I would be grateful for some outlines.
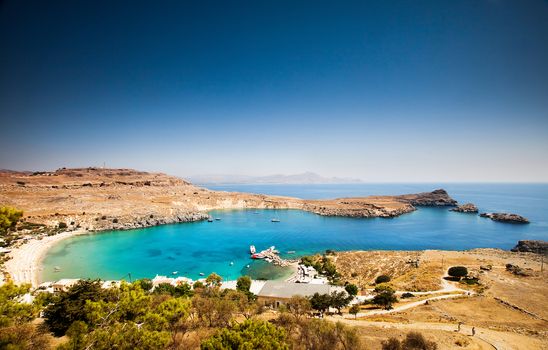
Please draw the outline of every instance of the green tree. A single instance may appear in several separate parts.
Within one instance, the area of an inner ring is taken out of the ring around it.
[[[383,307],[389,311],[392,307],[393,302],[394,303],[398,301],[395,295],[395,291],[389,286],[381,284],[377,286],[374,290],[375,295],[372,301],[374,304],[379,305]]]
[[[357,304],[355,304],[351,306],[349,310],[349,313],[355,316],[356,319],[357,315],[360,311],[360,306]]]
[[[0,327],[6,327],[14,325],[20,325],[35,319],[39,311],[38,305],[34,304],[23,303],[19,301],[24,295],[28,293],[30,289],[30,285],[24,285],[18,286],[10,282],[0,286]]]
[[[139,283],[141,288],[146,292],[150,291],[153,287],[153,284],[151,280],[147,278],[143,278],[134,282],[135,283]]]
[[[353,298],[353,297],[348,295],[346,292],[342,291],[334,291],[330,296],[330,301],[329,306],[337,309],[337,310],[339,314],[341,313],[341,309],[347,306]]]
[[[346,292],[350,295],[352,296],[356,296],[358,293],[358,287],[356,285],[352,284],[347,284],[345,287]]]
[[[202,350],[230,350],[234,349],[245,350],[285,350],[289,348],[286,335],[284,330],[273,325],[268,322],[259,320],[255,320],[249,319],[240,324],[234,324],[230,329],[224,328],[211,337],[202,342],[201,347]]]
[[[176,297],[180,297],[185,296],[189,297],[193,295],[192,287],[186,283],[182,283],[175,286],[169,283],[159,283],[154,289],[153,294],[167,294]]]
[[[324,313],[331,305],[331,296],[327,294],[323,294],[315,293],[310,299],[310,301],[311,307],[315,310],[319,311],[320,313]]]
[[[242,276],[237,279],[236,289],[239,291],[245,292],[249,292],[250,291],[251,283],[252,282],[250,277],[248,276]]]
[[[23,211],[11,207],[5,206],[0,208],[0,234],[2,235],[6,234],[10,230],[14,229],[20,219],[23,215]]]
[[[87,302],[99,301],[103,297],[103,292],[99,281],[81,280],[67,291],[60,293],[54,297],[51,304],[46,307],[44,311],[45,324],[47,325],[51,332],[58,336],[63,336],[74,321],[88,321],[88,313],[85,306]]]
[[[208,287],[220,287],[222,282],[222,277],[217,274],[213,272],[207,277],[205,282]]]

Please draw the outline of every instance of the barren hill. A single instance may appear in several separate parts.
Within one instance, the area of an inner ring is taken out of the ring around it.
[[[71,228],[81,227],[89,230],[126,229],[169,223],[201,220],[208,217],[207,211],[215,209],[236,209],[240,208],[273,209],[301,209],[321,215],[363,217],[392,217],[413,211],[416,205],[444,206],[457,204],[444,190],[437,190],[432,192],[398,196],[376,196],[357,198],[342,198],[330,200],[304,200],[296,198],[232,192],[213,191],[195,186],[185,180],[164,174],[143,172],[130,169],[115,169],[87,168],[67,169],[63,168],[53,172],[24,172],[0,171],[0,205],[9,205],[24,210],[26,220],[51,226],[64,222]]]

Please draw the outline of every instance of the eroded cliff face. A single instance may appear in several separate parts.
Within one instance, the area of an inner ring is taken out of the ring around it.
[[[436,206],[456,205],[456,203],[443,189],[431,192],[398,196],[376,196],[357,198],[342,198],[330,200],[306,200],[288,197],[233,192],[213,191],[195,186],[184,180],[163,174],[142,172],[129,169],[80,168],[82,169],[61,169],[54,172],[21,173],[15,172],[0,172],[0,205],[8,205],[24,210],[25,220],[52,226],[65,223],[69,229],[83,228],[89,230],[127,229],[179,222],[186,222],[207,219],[209,210],[220,209],[299,209],[327,216],[371,217],[393,217],[415,210],[415,206],[423,205]]]

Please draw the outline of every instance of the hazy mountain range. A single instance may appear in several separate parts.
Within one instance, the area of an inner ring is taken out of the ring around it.
[[[279,174],[264,176],[231,175],[223,174],[196,175],[186,178],[194,184],[337,184],[360,183],[363,181],[359,179],[332,177],[324,177],[312,172],[305,172],[305,173],[289,175]]]

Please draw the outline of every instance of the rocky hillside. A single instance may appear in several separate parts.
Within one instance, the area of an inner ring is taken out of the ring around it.
[[[456,203],[443,189],[431,192],[398,196],[375,196],[359,198],[344,198],[329,200],[304,200],[296,198],[255,194],[215,191],[195,186],[188,182],[179,178],[159,173],[150,173],[127,169],[112,169],[90,168],[68,169],[63,168],[53,172],[16,172],[0,171],[0,205],[8,205],[24,210],[26,221],[56,226],[63,222],[69,229],[84,228],[89,230],[126,229],[170,223],[201,220],[208,217],[207,211],[215,209],[236,209],[240,208],[273,209],[301,209],[321,215],[361,217],[394,217],[414,210],[421,205],[438,206],[455,205]]]

